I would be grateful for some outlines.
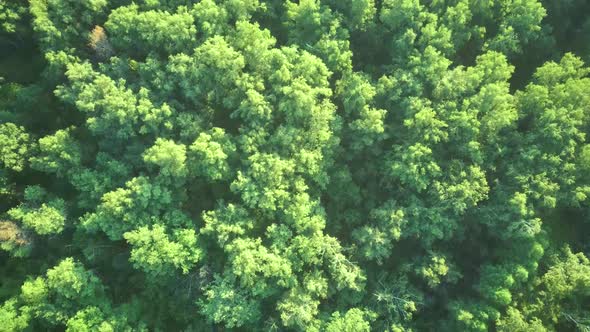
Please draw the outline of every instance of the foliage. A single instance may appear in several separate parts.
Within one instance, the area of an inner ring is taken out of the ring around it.
[[[311,0],[289,1],[263,0],[137,0],[0,0],[0,95],[0,261],[0,330],[5,331],[512,331],[590,331],[590,255],[588,218],[590,211],[590,46],[590,5],[584,0],[549,1],[533,0]]]

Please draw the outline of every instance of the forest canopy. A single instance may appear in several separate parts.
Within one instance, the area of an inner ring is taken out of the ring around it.
[[[590,138],[590,1],[579,0],[0,0],[0,331],[331,331],[496,331],[501,332],[590,331]]]

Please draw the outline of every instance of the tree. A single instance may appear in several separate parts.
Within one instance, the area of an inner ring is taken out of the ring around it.
[[[130,48],[135,50],[134,54],[141,55],[145,55],[157,47],[170,54],[177,53],[188,50],[194,45],[195,41],[196,29],[193,24],[194,20],[185,7],[179,7],[178,12],[173,14],[163,11],[157,11],[153,10],[140,12],[138,5],[132,4],[132,5],[120,7],[111,12],[105,26],[106,30],[111,34],[111,41],[115,50],[125,48]],[[153,24],[155,21],[157,25]]]
[[[14,222],[6,221],[0,221],[0,249],[10,252],[12,256],[13,255],[17,257],[24,257],[28,255],[30,251],[32,246],[32,242],[29,235],[16,224]]]
[[[193,229],[179,229],[175,231],[172,237],[167,235],[163,226],[156,224],[151,229],[144,226],[136,230],[124,233],[124,237],[133,248],[131,254],[130,260],[136,268],[140,268],[155,278],[171,274],[173,274],[174,269],[180,269],[185,275],[201,258],[202,252],[197,246],[197,239]]]
[[[189,147],[189,158],[192,169],[195,175],[203,177],[211,181],[215,181],[224,180],[232,177],[232,168],[229,163],[237,149],[230,138],[222,128],[212,128],[210,132],[202,132],[193,143]]]
[[[206,302],[200,302],[202,312],[212,321],[218,323],[223,322],[229,328],[242,326],[257,321],[261,316],[260,308],[258,302],[248,297],[247,293],[233,287],[230,280],[218,277],[212,284],[205,289],[205,296]]]
[[[354,308],[349,310],[343,315],[338,312],[332,314],[330,321],[326,327],[326,331],[330,332],[343,331],[347,332],[358,331],[370,331],[370,325],[371,315],[370,313],[366,313],[361,310],[357,308]]]
[[[4,123],[0,125],[0,151],[3,168],[12,170],[18,172],[23,170],[28,163],[28,155],[34,146],[29,135],[24,128],[18,126],[13,123]]]
[[[7,214],[14,220],[21,222],[23,226],[31,230],[40,235],[46,235],[59,233],[63,230],[66,220],[65,212],[66,210],[65,203],[61,198],[50,199],[45,203],[47,195],[46,191],[42,188],[38,186],[32,186],[25,189],[25,203],[8,211]]]
[[[26,11],[26,7],[22,4],[14,1],[14,3],[3,0],[0,4],[0,19],[2,31],[6,33],[13,33],[17,31],[17,26],[23,15]]]

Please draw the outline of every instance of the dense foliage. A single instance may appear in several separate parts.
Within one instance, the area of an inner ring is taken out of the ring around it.
[[[0,0],[0,266],[0,331],[488,331],[590,331],[590,145],[590,2],[583,0],[201,0]]]

